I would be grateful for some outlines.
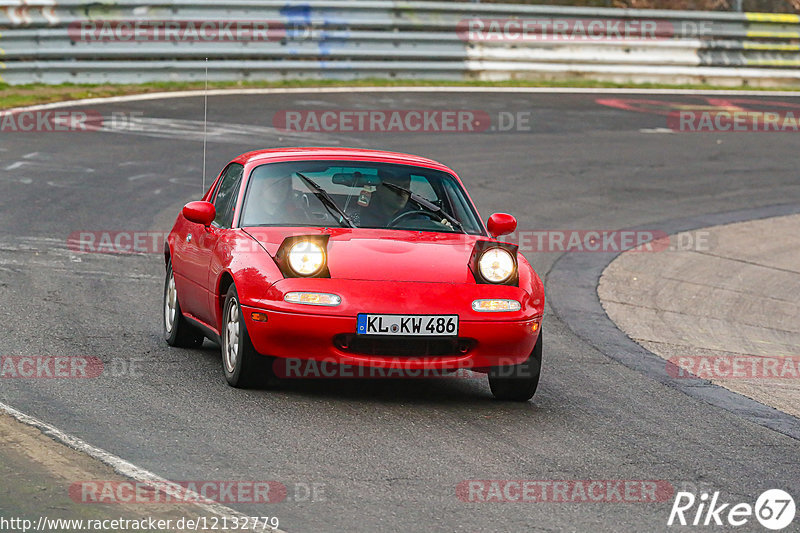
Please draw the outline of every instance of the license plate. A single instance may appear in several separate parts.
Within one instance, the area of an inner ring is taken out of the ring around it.
[[[357,318],[357,333],[363,335],[425,336],[458,336],[458,315],[389,315],[359,314]]]

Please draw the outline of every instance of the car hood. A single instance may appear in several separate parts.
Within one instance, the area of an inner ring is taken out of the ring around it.
[[[384,280],[403,281],[457,283],[474,283],[474,278],[468,266],[475,242],[488,238],[472,235],[395,230],[336,228],[281,228],[249,227],[243,229],[273,257],[284,239],[291,236],[328,234],[328,266],[332,278],[380,281]]]

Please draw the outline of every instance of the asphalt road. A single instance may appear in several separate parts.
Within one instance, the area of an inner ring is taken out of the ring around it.
[[[66,245],[71,232],[98,230],[168,230],[181,205],[200,196],[203,97],[102,104],[94,108],[107,117],[113,112],[139,112],[149,132],[2,133],[0,144],[0,314],[4,323],[0,349],[2,355],[88,355],[103,358],[107,371],[100,378],[83,380],[1,380],[0,400],[171,480],[278,480],[290,488],[288,501],[273,505],[233,504],[246,514],[276,514],[286,531],[665,531],[671,503],[464,503],[455,496],[457,483],[472,479],[592,480],[666,480],[674,486],[720,491],[724,501],[753,503],[762,490],[779,487],[800,498],[800,442],[697,399],[616,362],[600,342],[587,342],[554,312],[562,295],[549,290],[545,322],[545,367],[539,391],[531,403],[519,405],[493,401],[486,380],[470,379],[290,382],[274,390],[237,391],[224,384],[217,347],[207,342],[202,350],[169,349],[161,337],[161,297],[164,269],[160,255],[75,254]],[[658,221],[800,201],[796,133],[663,133],[667,117],[599,105],[593,95],[410,93],[221,96],[209,97],[208,176],[240,152],[265,147],[334,144],[403,151],[436,158],[459,172],[484,218],[496,210],[515,214],[521,229],[613,229],[633,226],[659,228]],[[273,113],[289,109],[469,109],[489,112],[530,112],[530,131],[437,134],[369,133],[282,134],[270,128]],[[525,253],[546,282],[560,253]],[[293,501],[294,486],[305,483],[325,484],[318,501]],[[620,98],[704,104],[703,97],[625,96]],[[765,98],[800,105],[800,99]]]

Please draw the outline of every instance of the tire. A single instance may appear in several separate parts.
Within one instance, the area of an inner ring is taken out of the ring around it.
[[[255,350],[250,339],[235,286],[232,284],[228,290],[224,303],[221,336],[221,350],[223,371],[228,384],[237,388],[248,388],[264,384],[271,373],[273,358],[261,355]]]
[[[202,346],[204,335],[200,330],[188,323],[187,319],[183,315],[180,306],[171,263],[168,261],[163,294],[162,315],[162,328],[164,337],[169,346],[190,348]]]
[[[490,388],[496,400],[526,402],[533,397],[537,389],[541,372],[542,352],[542,333],[540,329],[538,338],[532,352],[527,360],[517,365],[509,366],[492,367],[488,374]]]

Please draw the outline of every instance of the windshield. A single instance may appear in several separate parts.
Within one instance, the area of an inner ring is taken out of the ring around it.
[[[458,181],[446,172],[416,166],[356,161],[295,161],[261,165],[253,170],[247,187],[241,226],[297,226],[328,227],[333,226],[479,234],[483,231],[479,221]]]

